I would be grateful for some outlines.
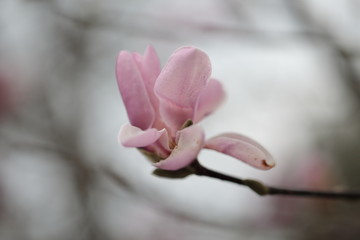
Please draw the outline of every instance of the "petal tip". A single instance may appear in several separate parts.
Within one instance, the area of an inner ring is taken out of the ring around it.
[[[179,48],[171,55],[173,56],[180,55],[185,58],[195,58],[195,56],[197,56],[203,60],[206,60],[210,67],[211,68],[210,60],[207,54],[203,51],[195,47],[189,46],[184,46]]]
[[[265,159],[262,161],[262,165],[266,168],[264,169],[270,169],[276,166],[276,162],[271,158],[269,159]]]
[[[160,130],[154,129],[156,128],[151,128],[144,131],[137,127],[133,126],[129,124],[124,124],[120,129],[118,137],[118,142],[125,147],[144,147],[152,144],[158,140],[163,134],[165,131],[165,129]]]
[[[146,47],[145,53],[146,52],[151,52],[155,53],[156,52],[154,47],[150,44]]]
[[[151,164],[154,166],[154,167],[162,169],[161,167],[163,164],[161,163],[165,160],[161,160],[161,161],[154,163]]]
[[[172,171],[176,171],[184,168],[192,163],[195,159],[192,160],[187,162],[186,164],[179,162],[175,163],[167,160],[168,159],[165,159],[158,162],[151,164],[155,167],[163,170]]]
[[[177,170],[180,168],[176,166],[174,166],[165,163],[167,162],[165,158],[164,160],[162,160],[158,162],[152,164],[154,167],[164,170],[172,171]]]
[[[126,58],[131,55],[128,51],[122,50],[118,53],[117,58],[117,65],[119,62],[120,61],[124,58]]]

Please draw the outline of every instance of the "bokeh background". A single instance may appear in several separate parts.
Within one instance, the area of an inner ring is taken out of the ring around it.
[[[120,50],[143,52],[148,44],[155,46],[163,65],[174,50],[183,45],[193,45],[207,52],[212,62],[214,77],[221,80],[227,93],[227,99],[221,108],[202,122],[208,137],[224,132],[234,131],[250,136],[268,148],[277,162],[277,167],[269,171],[260,171],[221,154],[204,150],[199,159],[205,166],[233,176],[258,179],[272,185],[296,188],[323,189],[360,188],[360,27],[360,2],[355,0],[326,1],[246,0],[187,0],[177,1],[155,0],[118,1],[114,0],[0,0],[0,240],[7,240],[115,240],[244,239],[360,239],[360,203],[285,197],[260,197],[240,186],[204,177],[192,176],[178,180],[158,178],[152,175],[153,168],[138,151],[117,145],[118,128],[128,120],[118,91],[114,73],[115,60]]]

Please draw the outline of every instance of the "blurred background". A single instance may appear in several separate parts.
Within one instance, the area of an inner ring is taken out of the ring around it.
[[[110,240],[121,239],[130,240],[225,239],[360,239],[360,203],[285,197],[260,197],[242,186],[204,177],[192,176],[178,180],[159,178],[151,174],[154,169],[138,151],[117,145],[117,135],[120,126],[128,121],[118,90],[114,74],[115,61],[119,50],[143,52],[149,43],[155,47],[163,65],[174,50],[183,45],[197,46],[208,54],[213,64],[213,77],[221,80],[227,93],[227,99],[221,108],[202,122],[207,138],[223,132],[239,132],[255,139],[271,151],[278,165],[270,171],[256,170],[238,161],[206,149],[199,158],[203,165],[232,176],[258,179],[270,185],[297,188],[322,189],[360,189],[360,37],[359,20],[360,2],[355,0],[330,1],[242,0],[189,0],[177,1],[155,0],[118,1],[112,0],[0,0],[0,240]]]

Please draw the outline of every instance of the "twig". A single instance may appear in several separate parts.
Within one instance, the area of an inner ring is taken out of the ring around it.
[[[256,180],[248,179],[243,179],[232,177],[203,167],[197,160],[192,163],[191,167],[195,175],[206,176],[243,185],[248,187],[252,190],[258,194],[262,196],[269,195],[282,195],[298,197],[324,198],[332,199],[353,200],[360,200],[360,191],[344,191],[340,192],[330,191],[322,191],[302,190],[286,189],[275,187],[268,186]]]

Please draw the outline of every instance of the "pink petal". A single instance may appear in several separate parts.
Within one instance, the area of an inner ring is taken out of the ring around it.
[[[143,56],[137,53],[133,53],[133,56],[137,64],[141,74],[148,93],[148,95],[156,111],[158,104],[158,100],[156,96],[155,97],[154,88],[155,82],[160,73],[161,68],[160,67],[160,62],[155,50],[152,46],[148,46]]]
[[[187,166],[196,159],[204,143],[204,133],[201,127],[196,125],[194,125],[177,132],[176,140],[177,144],[173,150],[168,158],[159,162],[153,165],[157,167],[166,170],[177,170]]]
[[[193,122],[196,123],[217,109],[223,101],[225,97],[225,93],[223,89],[222,85],[218,80],[214,79],[210,79],[210,80],[204,89],[201,91],[196,103],[196,106],[193,119]]]
[[[275,166],[275,162],[269,152],[257,142],[245,136],[239,134],[233,133],[226,133],[214,137],[205,142],[205,148],[212,149],[218,151],[236,158],[254,167],[265,170],[269,169]]]
[[[169,137],[168,133],[166,129],[163,129],[164,131],[160,138],[157,141],[150,145],[145,147],[144,149],[152,153],[157,156],[161,159],[165,159],[166,158],[170,155],[171,151],[170,147],[169,146]]]
[[[156,95],[155,96],[154,88],[156,80],[158,77],[160,73],[161,68],[160,66],[160,62],[155,50],[152,46],[148,46],[144,54],[143,59],[141,66],[142,73],[144,81],[145,84],[148,92],[148,95],[153,106],[155,111],[155,118],[154,127],[160,129],[165,127],[165,125],[162,121],[159,111],[159,101]]]
[[[156,82],[154,90],[159,99],[160,105],[160,114],[170,129],[173,136],[185,121],[192,118],[198,96],[207,83],[211,73],[211,66],[209,58],[204,52],[192,47],[183,47],[174,52],[169,59],[166,65],[161,72]]]
[[[155,114],[154,109],[151,103],[142,77],[134,58],[136,58],[130,53],[125,51],[121,51],[118,56],[116,67],[116,75],[119,88],[122,98],[126,108],[129,119],[131,124],[144,130],[152,126],[154,122],[155,118]]]
[[[159,130],[152,128],[148,129],[144,131],[137,127],[133,126],[129,124],[124,124],[121,128],[119,133],[119,137],[118,139],[121,144],[126,147],[145,147],[156,142],[163,134],[166,130],[164,129],[159,131]]]
[[[153,94],[155,82],[160,73],[161,68],[159,59],[155,50],[152,46],[148,46],[144,53],[143,60],[141,66],[141,68],[144,80],[149,89]]]

